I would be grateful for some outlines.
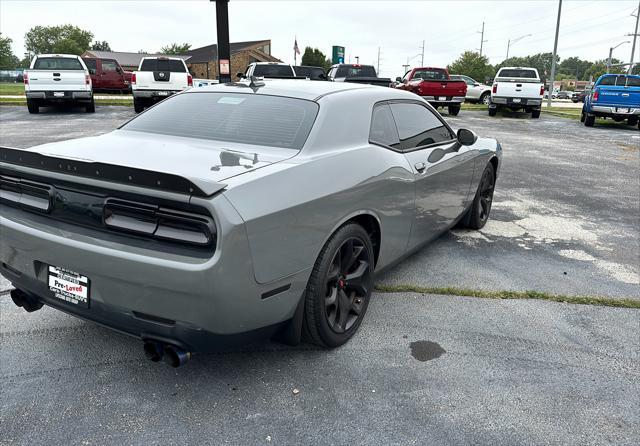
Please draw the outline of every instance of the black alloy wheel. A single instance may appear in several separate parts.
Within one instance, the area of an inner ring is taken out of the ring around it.
[[[369,236],[361,225],[350,223],[342,227],[330,238],[321,252],[311,274],[305,295],[305,305],[303,327],[303,335],[310,342],[325,347],[336,347],[345,343],[355,334],[365,314],[373,288],[374,257],[372,245]]]
[[[473,229],[481,229],[486,223],[489,217],[491,209],[495,184],[495,173],[493,164],[489,162],[486,167],[483,173],[472,205],[465,217],[461,220],[460,225]]]

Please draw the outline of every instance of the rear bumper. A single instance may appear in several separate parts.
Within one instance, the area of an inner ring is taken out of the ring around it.
[[[633,107],[629,108],[625,107],[610,106],[598,105],[591,105],[591,112],[595,114],[612,115],[623,115],[627,116],[640,115],[640,107]]]
[[[423,100],[424,99],[433,105],[458,105],[464,103],[466,98],[463,96],[446,97],[446,99],[440,99],[440,96],[422,96]]]
[[[28,99],[34,99],[49,102],[81,101],[88,101],[92,99],[92,91],[64,91],[60,92],[48,91],[29,91],[24,93]],[[62,95],[57,95],[54,93],[62,93]]]
[[[542,103],[542,99],[519,98],[509,97],[496,97],[495,96],[491,97],[491,104],[504,105],[516,107],[520,107],[524,106],[531,107],[539,107]]]
[[[196,258],[177,253],[154,250],[153,246],[143,247],[123,244],[123,239],[100,236],[94,232],[0,204],[0,272],[17,288],[35,297],[43,303],[76,316],[142,339],[152,339],[178,345],[190,351],[204,351],[215,350],[260,336],[267,336],[292,317],[304,291],[310,271],[302,271],[268,284],[259,284],[255,281],[251,256],[243,222],[226,198],[217,196],[213,214],[219,229],[218,248],[207,258]],[[88,308],[58,299],[48,288],[48,265],[63,267],[89,277],[90,284]]]
[[[181,92],[183,90],[133,90],[132,93],[134,98],[141,99],[157,100],[158,101],[162,100],[174,94]]]

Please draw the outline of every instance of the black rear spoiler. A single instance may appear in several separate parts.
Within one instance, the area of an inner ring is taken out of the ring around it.
[[[142,169],[103,163],[82,161],[45,155],[28,150],[0,147],[0,174],[4,163],[41,170],[117,183],[125,184],[166,191],[203,197],[207,197],[224,188],[225,184],[199,179],[188,179],[181,176]]]

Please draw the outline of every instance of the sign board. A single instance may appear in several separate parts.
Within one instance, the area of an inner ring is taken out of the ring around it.
[[[220,59],[219,61],[219,65],[220,75],[229,75],[230,73],[230,61],[227,59]]]
[[[344,63],[345,48],[341,46],[333,46],[332,49],[332,63],[335,64],[340,64]]]

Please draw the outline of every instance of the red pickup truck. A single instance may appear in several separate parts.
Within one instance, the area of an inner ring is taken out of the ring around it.
[[[94,91],[111,92],[116,92],[129,93],[131,89],[131,80],[132,72],[125,71],[115,59],[82,58],[89,71]]]
[[[395,88],[401,89],[413,92],[422,97],[437,109],[439,106],[448,107],[448,113],[451,115],[458,115],[462,104],[465,100],[467,85],[463,80],[452,80],[447,70],[443,68],[423,67],[419,67],[407,72],[402,78],[396,78],[396,83]]]

